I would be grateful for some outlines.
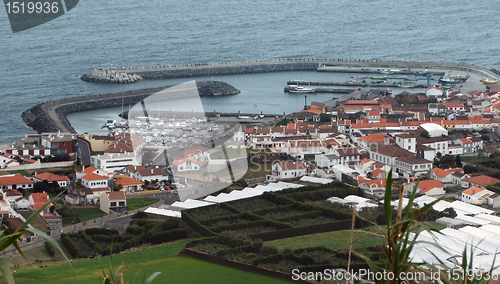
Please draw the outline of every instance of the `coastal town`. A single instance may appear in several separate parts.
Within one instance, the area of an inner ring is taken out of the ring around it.
[[[75,248],[86,242],[88,258],[103,254],[103,249],[95,249],[96,240],[78,239],[77,233],[95,228],[116,230],[121,234],[132,234],[137,227],[132,218],[139,216],[152,219],[175,220],[175,228],[156,238],[149,237],[136,244],[131,241],[122,250],[130,249],[140,243],[155,243],[180,239],[190,236],[214,237],[225,232],[243,232],[245,222],[261,222],[257,230],[252,223],[246,233],[252,240],[258,238],[269,241],[306,234],[330,232],[350,228],[335,222],[350,222],[348,208],[354,207],[361,215],[380,207],[389,188],[395,207],[401,191],[404,203],[416,191],[415,205],[422,207],[432,202],[435,215],[426,220],[439,225],[443,234],[436,242],[450,251],[441,256],[451,265],[459,259],[461,252],[449,244],[474,243],[488,234],[488,239],[481,244],[480,251],[488,257],[478,267],[486,266],[495,254],[493,245],[500,237],[500,172],[497,167],[500,160],[500,89],[485,81],[486,89],[461,92],[459,88],[444,87],[446,82],[427,87],[424,92],[405,91],[397,93],[361,87],[341,98],[323,102],[306,102],[315,96],[302,89],[297,89],[305,98],[304,106],[295,113],[269,117],[264,114],[249,117],[241,115],[223,121],[219,115],[207,119],[193,116],[181,118],[150,114],[143,116],[129,117],[129,131],[116,126],[116,121],[110,121],[110,135],[63,132],[43,132],[39,134],[28,134],[22,139],[0,147],[0,180],[1,192],[0,213],[7,228],[15,230],[35,211],[42,209],[33,226],[55,238],[60,238],[74,258],[86,257]],[[46,244],[43,239],[33,234],[26,234],[19,243],[22,248],[32,248]],[[417,247],[411,257],[416,261],[435,261],[435,255],[424,247]],[[192,247],[196,254],[209,253],[196,243]],[[293,218],[313,222],[308,225],[291,222]],[[283,214],[282,219],[266,217],[270,213]],[[17,255],[14,247],[6,251],[10,257]],[[431,235],[421,235],[422,241],[433,240]],[[246,204],[247,200],[256,200],[254,205]],[[269,235],[281,231],[281,237]],[[387,183],[389,172],[393,183]],[[257,265],[273,270],[271,266]]]

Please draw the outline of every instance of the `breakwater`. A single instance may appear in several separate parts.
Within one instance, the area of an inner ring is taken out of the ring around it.
[[[118,107],[125,105],[134,105],[150,95],[172,86],[153,88],[98,95],[72,98],[56,100],[38,104],[23,112],[21,116],[25,123],[39,133],[46,132],[58,132],[56,131],[76,133],[76,132],[66,117],[70,113],[109,108]],[[212,96],[235,95],[241,92],[227,83],[215,81],[210,82],[196,82],[200,96]],[[173,93],[169,95],[171,99],[178,99],[186,97],[186,93]]]
[[[438,62],[394,61],[368,60],[356,60],[321,58],[279,58],[275,59],[252,60],[242,61],[220,62],[195,63],[191,64],[143,66],[131,67],[115,67],[94,69],[80,78],[93,82],[94,77],[91,73],[95,70],[105,70],[107,73],[112,71],[131,75],[135,74],[145,79],[162,79],[227,75],[260,73],[292,71],[315,71],[325,69],[327,66],[328,71],[337,72],[363,72],[362,68],[397,69],[406,69],[415,71],[428,69],[431,70],[443,70],[439,74],[444,74],[448,70],[477,73],[485,77],[496,77],[497,70],[485,67],[460,63]]]

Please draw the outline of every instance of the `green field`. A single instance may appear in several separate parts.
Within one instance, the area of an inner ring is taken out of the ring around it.
[[[158,199],[142,198],[134,198],[132,199],[127,199],[127,210],[129,211],[137,209],[151,205],[159,201]]]
[[[120,265],[124,265],[124,271],[125,283],[134,283],[134,276],[136,283],[142,283],[143,277],[148,276],[157,271],[162,273],[152,283],[234,283],[238,282],[251,283],[290,283],[291,281],[270,277],[201,260],[178,254],[190,240],[182,240],[177,242],[154,246],[135,252],[123,253],[113,256],[113,262],[115,269]],[[34,282],[43,284],[64,283],[76,283],[80,284],[91,283],[102,283],[103,268],[108,274],[109,270],[109,256],[95,259],[78,259],[73,261],[73,268],[77,280],[75,281],[72,271],[67,263],[60,261],[53,262],[35,263],[36,269],[30,266],[16,267],[14,275],[17,283],[23,283]],[[48,266],[38,269],[39,265]],[[6,283],[2,277],[0,283]]]
[[[294,249],[320,246],[324,245],[326,248],[334,250],[349,249],[350,230],[341,230],[343,231],[328,232],[283,239],[266,242],[266,244],[275,246],[281,250],[288,247]],[[355,231],[353,238],[353,249],[362,249],[369,246],[377,246],[381,245],[383,241],[383,237],[373,233],[362,231]]]
[[[106,214],[98,208],[94,206],[71,206],[71,208],[78,216],[81,221],[91,220],[96,218],[105,216]]]

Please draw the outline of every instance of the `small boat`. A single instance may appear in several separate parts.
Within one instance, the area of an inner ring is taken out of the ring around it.
[[[497,84],[498,82],[498,80],[493,80],[488,78],[484,78],[481,80],[479,81],[482,82],[484,84]]]
[[[288,90],[289,90],[290,93],[311,93],[315,92],[315,89],[309,87],[305,87],[296,85],[290,85]]]
[[[385,70],[380,70],[379,73],[384,74],[391,74],[389,75],[394,74],[394,72],[390,70],[384,69]]]
[[[101,129],[104,128],[112,129],[116,127],[116,120],[114,120],[108,119],[104,125]]]
[[[371,79],[374,80],[387,80],[387,76],[372,76]]]

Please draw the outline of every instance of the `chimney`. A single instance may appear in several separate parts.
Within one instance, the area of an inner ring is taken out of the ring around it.
[[[151,169],[151,174],[153,174],[153,169]]]
[[[475,194],[475,190],[473,190],[472,193],[473,196]]]
[[[385,135],[384,138],[384,145],[389,145],[390,141],[389,143],[390,140],[388,135]]]

